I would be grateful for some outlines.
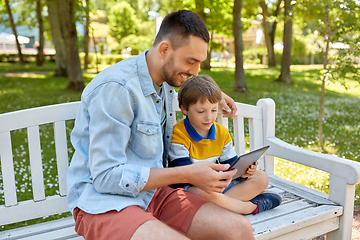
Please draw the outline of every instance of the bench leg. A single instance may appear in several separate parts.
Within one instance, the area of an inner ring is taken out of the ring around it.
[[[337,176],[330,176],[330,190],[329,194],[330,200],[334,201],[340,204],[344,207],[344,211],[342,216],[340,218],[340,226],[338,230],[331,232],[327,234],[327,240],[351,240],[352,236],[352,225],[353,219],[354,203],[355,189],[355,185],[350,185],[346,184],[345,179]],[[345,185],[347,187],[342,187]]]

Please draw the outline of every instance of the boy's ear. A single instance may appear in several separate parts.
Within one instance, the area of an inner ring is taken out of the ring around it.
[[[188,113],[187,109],[186,109],[182,106],[180,106],[181,110],[184,115],[187,115],[187,111]]]

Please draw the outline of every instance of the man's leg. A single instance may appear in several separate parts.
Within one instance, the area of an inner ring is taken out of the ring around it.
[[[220,207],[212,203],[208,202],[208,203],[203,204],[196,214],[186,234],[190,239],[205,239],[209,240],[214,239],[216,240],[221,239],[252,240],[254,239],[252,226],[248,219],[242,215],[231,212]]]
[[[177,231],[168,226],[160,221],[156,220],[151,220],[144,223],[136,230],[130,240],[169,240],[167,239],[176,240],[184,240],[189,239]]]

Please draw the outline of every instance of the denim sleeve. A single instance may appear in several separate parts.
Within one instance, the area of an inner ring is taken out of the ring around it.
[[[94,188],[100,193],[105,193],[125,195],[136,197],[147,183],[150,173],[150,168],[139,165],[131,165],[132,161],[126,156],[126,149],[130,138],[131,132],[130,127],[133,121],[134,115],[134,102],[129,91],[124,86],[117,82],[109,82],[99,86],[88,94],[85,98],[89,114],[89,138],[90,142],[89,149],[89,167]]]

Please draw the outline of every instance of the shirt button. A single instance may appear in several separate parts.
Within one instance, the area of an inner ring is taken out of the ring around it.
[[[126,184],[127,189],[129,186],[129,184]]]
[[[171,116],[172,116],[172,113],[168,114]]]
[[[152,131],[149,129],[146,131],[149,133]]]
[[[157,100],[156,103],[159,103],[161,101]]]
[[[170,93],[172,93],[172,90],[170,90]]]

